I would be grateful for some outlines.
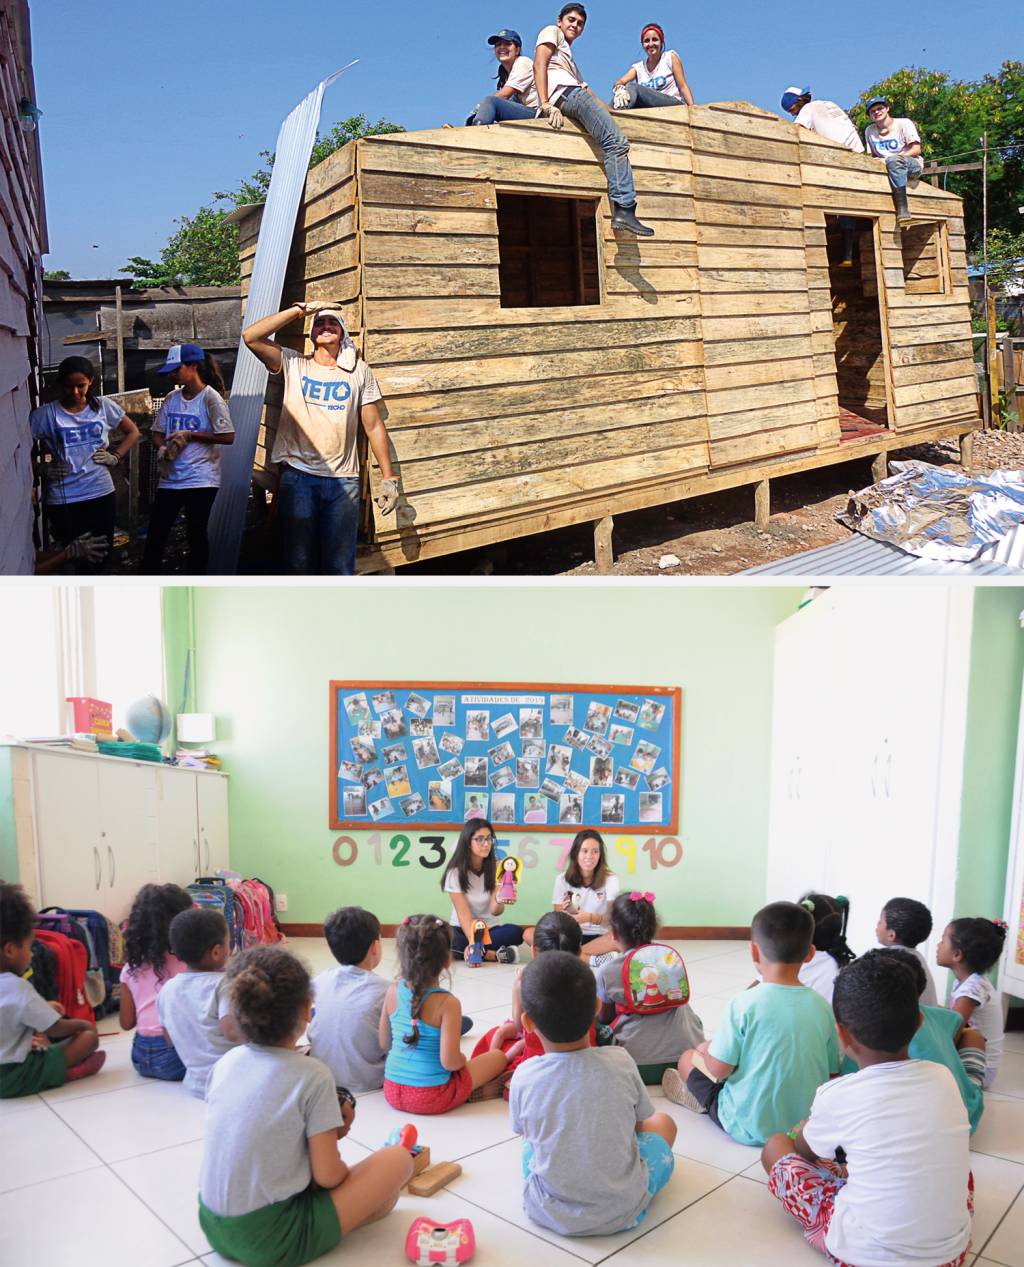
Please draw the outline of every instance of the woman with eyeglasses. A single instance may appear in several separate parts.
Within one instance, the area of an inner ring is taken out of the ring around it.
[[[451,897],[452,954],[456,958],[462,958],[472,938],[472,924],[481,919],[487,924],[491,942],[485,957],[505,964],[517,962],[516,947],[524,943],[524,929],[516,924],[499,922],[506,906],[497,896],[498,884],[494,833],[491,823],[486,818],[474,818],[466,823],[461,832],[449,865],[441,882],[442,891]]]

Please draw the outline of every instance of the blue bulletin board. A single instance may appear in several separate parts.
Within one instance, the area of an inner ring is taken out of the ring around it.
[[[329,797],[331,829],[367,829],[378,823],[391,827],[459,829],[468,818],[482,817],[507,830],[594,828],[676,833],[678,828],[681,691],[678,687],[334,681],[330,683],[330,746]]]

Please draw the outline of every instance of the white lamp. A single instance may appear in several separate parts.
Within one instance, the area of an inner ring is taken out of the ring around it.
[[[195,744],[211,742],[215,740],[216,723],[214,715],[207,713],[183,713],[176,716],[176,734],[178,742]]]

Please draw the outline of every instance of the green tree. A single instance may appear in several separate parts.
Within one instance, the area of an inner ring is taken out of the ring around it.
[[[1024,203],[1024,62],[1006,61],[995,75],[987,75],[978,81],[958,81],[943,72],[914,67],[904,68],[868,87],[850,112],[855,123],[862,131],[869,122],[864,103],[876,94],[890,99],[894,115],[911,117],[921,133],[926,162],[944,164],[981,161],[982,134],[989,133],[989,227],[1015,231],[1020,225],[1016,208]],[[982,172],[948,173],[944,186],[964,199],[968,246],[974,252],[980,252],[982,229]]]
[[[66,281],[71,280],[71,275],[69,271],[60,269],[58,270],[45,270],[43,273],[43,281]]]

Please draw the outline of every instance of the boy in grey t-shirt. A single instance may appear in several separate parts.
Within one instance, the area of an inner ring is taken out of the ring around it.
[[[382,953],[380,923],[373,914],[359,907],[344,907],[329,915],[324,923],[325,938],[340,966],[319,974],[313,981],[314,1013],[308,1032],[311,1054],[330,1067],[337,1084],[357,1093],[380,1089],[383,1085],[386,1053],[379,1041],[380,1014],[389,982],[372,971],[380,964]]]
[[[634,1226],[644,1219],[653,1196],[668,1182],[674,1167],[675,1124],[667,1114],[655,1112],[631,1056],[615,1047],[590,1048],[588,1035],[597,1005],[593,972],[577,957],[564,951],[550,951],[531,962],[522,974],[521,989],[524,1028],[537,1033],[546,1053],[519,1066],[510,1083],[510,1119],[513,1130],[523,1136],[524,1207],[529,1219],[564,1236],[609,1235]]]
[[[230,1015],[230,1006],[225,985],[224,971],[230,955],[230,937],[227,922],[220,913],[209,909],[193,908],[179,913],[171,923],[169,933],[172,953],[186,964],[187,971],[180,973],[165,984],[156,999],[159,1017],[187,1071],[184,1081],[185,1088],[198,1098],[205,1098],[210,1073],[221,1057],[242,1041]]]

